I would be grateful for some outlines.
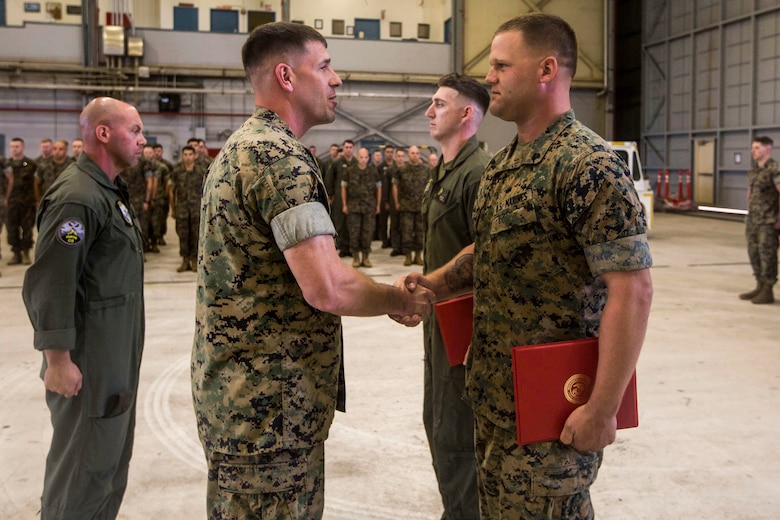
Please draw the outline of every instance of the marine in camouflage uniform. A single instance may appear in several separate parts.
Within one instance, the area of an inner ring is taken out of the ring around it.
[[[374,165],[368,163],[368,149],[362,148],[358,153],[357,164],[350,166],[343,172],[341,184],[343,210],[347,217],[348,232],[350,239],[350,247],[353,257],[353,267],[372,267],[369,257],[373,235],[381,197],[381,181]]]
[[[128,187],[131,205],[132,205],[139,223],[139,228],[142,232],[144,243],[144,251],[150,251],[148,228],[152,188],[156,173],[153,163],[141,156],[136,165],[122,171],[121,175]]]
[[[53,158],[45,163],[37,169],[36,178],[40,183],[37,191],[40,199],[43,196],[53,183],[59,176],[73,161],[71,158],[66,157],[63,161],[59,163]]]
[[[6,160],[4,156],[0,155],[0,235],[1,233],[6,221],[6,193],[8,184],[8,180],[5,174],[6,166]],[[0,258],[2,258],[2,254],[0,250]]]
[[[12,157],[6,161],[5,174],[10,192],[7,196],[6,218],[7,238],[14,255],[9,264],[32,263],[28,252],[33,246],[33,228],[35,219],[36,205],[34,185],[37,168],[37,163],[28,157],[24,156],[16,160]]]
[[[170,184],[172,192],[171,203],[176,223],[176,231],[179,238],[180,249],[179,253],[184,261],[177,271],[194,270],[197,263],[198,242],[203,185],[206,172],[198,161],[194,157],[194,151],[191,152],[189,147],[185,147],[182,154],[193,153],[192,161],[188,165],[186,160],[175,167],[170,178]]]
[[[752,151],[755,162],[748,174],[748,214],[746,218],[746,231],[747,249],[753,273],[758,285],[755,290],[741,294],[739,298],[759,304],[773,303],[773,286],[777,283],[778,261],[777,253],[779,244],[780,222],[780,170],[777,163],[771,156],[772,140],[766,137],[757,137],[753,142]]]
[[[474,247],[474,328],[467,372],[466,394],[474,409],[477,422],[476,438],[481,484],[487,494],[501,495],[500,511],[489,509],[497,504],[481,502],[482,514],[492,519],[508,515],[515,518],[541,518],[548,513],[555,518],[592,518],[589,487],[595,480],[602,458],[602,452],[580,452],[557,441],[520,446],[516,444],[514,395],[510,353],[512,347],[597,336],[607,296],[606,286],[600,276],[608,272],[647,269],[652,265],[641,204],[622,163],[601,138],[575,120],[570,110],[531,143],[522,144],[516,139],[494,157],[485,172],[475,205],[476,240]],[[516,462],[508,480],[495,465],[487,443],[489,439]]]
[[[352,253],[350,250],[350,240],[346,214],[343,211],[342,195],[340,187],[342,179],[347,168],[356,165],[357,160],[353,153],[354,151],[354,144],[350,141],[345,141],[343,145],[345,151],[344,155],[334,160],[330,165],[327,172],[323,172],[325,185],[329,196],[332,209],[331,218],[337,233],[336,244],[341,256],[348,256]]]
[[[321,449],[333,418],[339,385],[341,321],[339,317],[316,309],[307,304],[281,251],[299,239],[282,231],[293,230],[299,218],[309,220],[307,235],[336,233],[326,213],[328,196],[312,155],[275,113],[259,107],[251,118],[231,136],[216,159],[205,182],[200,235],[201,264],[198,269],[196,328],[192,359],[192,386],[199,434],[209,462],[209,513],[224,506],[216,502],[217,486],[251,494],[264,494],[298,487],[306,477],[307,457],[321,458]],[[257,472],[240,465],[242,461],[261,465]],[[325,217],[317,220],[306,219],[315,209]]]
[[[150,239],[152,252],[160,252],[158,245],[165,245],[164,236],[167,230],[167,221],[169,210],[169,202],[167,190],[171,176],[171,171],[164,162],[155,159],[154,161],[157,174],[157,181],[152,199],[150,215]]]
[[[407,256],[403,265],[423,264],[422,257],[424,226],[421,211],[423,194],[430,175],[428,166],[420,160],[418,147],[411,146],[409,150],[410,161],[395,171],[392,178],[394,198],[396,202],[396,207],[399,214],[402,251]]]
[[[165,236],[167,233],[167,224],[169,211],[168,186],[171,172],[173,171],[174,165],[163,157],[163,146],[157,142],[154,146],[155,159],[160,165],[160,177],[158,183],[158,188],[155,195],[154,212],[154,230],[158,245],[166,245]]]
[[[255,112],[228,140],[210,168],[203,191],[196,305],[196,326],[191,365],[192,390],[198,429],[208,463],[207,508],[209,519],[321,519],[324,506],[324,467],[323,446],[336,409],[344,409],[340,315],[381,315],[426,316],[433,294],[422,286],[414,290],[377,283],[341,262],[334,245],[335,230],[328,214],[328,195],[313,156],[298,139],[313,126],[335,120],[336,90],[342,82],[332,68],[326,40],[317,30],[301,24],[276,22],[253,29],[242,49],[242,62],[255,94]]]

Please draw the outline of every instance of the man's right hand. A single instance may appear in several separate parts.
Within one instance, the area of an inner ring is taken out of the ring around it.
[[[78,394],[82,387],[82,375],[79,369],[72,361],[70,357],[70,352],[65,350],[46,350],[45,352],[47,363],[47,368],[44,374],[44,384],[46,389],[69,398]]]
[[[408,327],[412,327],[416,326],[431,312],[432,304],[435,303],[436,298],[433,292],[419,284],[418,281],[425,279],[421,273],[411,273],[408,275],[399,277],[394,284],[394,286],[404,290],[407,297],[407,311],[403,314],[393,314],[389,315],[390,318],[399,323]]]

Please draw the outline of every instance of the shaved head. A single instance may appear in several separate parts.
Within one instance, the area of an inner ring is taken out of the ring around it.
[[[143,125],[137,110],[131,105],[113,98],[101,97],[93,100],[85,107],[80,116],[79,123],[84,143],[84,151],[103,171],[112,181],[123,169],[135,165],[142,154],[146,140],[143,135]]]
[[[96,130],[101,126],[113,127],[126,111],[135,111],[134,107],[128,104],[113,98],[107,97],[93,99],[84,109],[79,118],[79,123],[84,141],[87,149],[96,142],[97,138]]]

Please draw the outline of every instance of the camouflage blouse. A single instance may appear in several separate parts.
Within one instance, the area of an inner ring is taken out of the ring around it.
[[[336,235],[328,215],[327,195],[314,158],[279,117],[266,109],[259,108],[229,139],[213,163],[204,183],[199,249],[201,256],[197,273],[196,326],[191,363],[192,388],[199,433],[206,450],[241,455],[256,454],[265,451],[306,447],[325,441],[335,411],[340,361],[340,318],[308,306],[282,254],[285,249],[316,235]]]

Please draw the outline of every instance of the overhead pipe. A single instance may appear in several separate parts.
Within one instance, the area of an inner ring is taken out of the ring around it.
[[[12,89],[50,90],[54,91],[58,90],[81,91],[88,92],[106,90],[122,92],[150,92],[216,94],[227,95],[254,95],[250,88],[242,89],[180,87],[152,86],[114,85],[99,85],[95,84],[73,85],[52,83],[44,84],[40,83],[30,84],[18,84],[9,81],[0,83],[0,89]],[[337,92],[337,98],[399,99],[429,99],[430,95],[424,94],[388,93],[356,92]]]

